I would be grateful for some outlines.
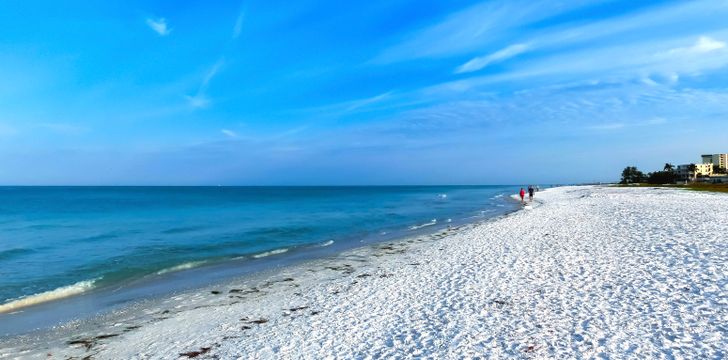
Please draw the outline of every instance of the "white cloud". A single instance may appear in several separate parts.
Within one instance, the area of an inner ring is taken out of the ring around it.
[[[482,69],[490,64],[499,62],[516,56],[525,52],[530,48],[530,44],[514,44],[488,55],[474,58],[459,67],[455,70],[455,73],[465,73],[477,71]]]
[[[235,132],[231,130],[227,129],[221,129],[221,133],[228,137],[233,138],[239,138],[239,135]]]
[[[344,110],[347,112],[355,110],[374,103],[380,102],[388,98],[392,94],[391,90],[390,92],[384,93],[379,95],[364,99],[356,100],[349,102],[349,106]]]
[[[610,122],[589,126],[588,128],[593,130],[604,131],[617,130],[629,127],[640,127],[661,125],[667,122],[665,118],[659,117],[654,118],[643,121],[635,121],[630,123],[616,122]]]
[[[208,98],[203,94],[197,94],[193,96],[186,95],[185,98],[188,102],[193,108],[205,108],[209,106],[210,102],[209,98]]]
[[[692,50],[703,53],[725,48],[727,43],[720,41],[716,40],[706,36],[701,36]]]
[[[242,26],[244,21],[245,15],[245,13],[241,11],[238,16],[236,20],[235,24],[233,28],[233,39],[237,39],[240,35],[242,30]]]
[[[712,52],[718,50],[724,49],[726,47],[726,43],[721,41],[716,40],[708,36],[700,36],[694,45],[687,47],[683,47],[671,49],[670,52],[672,54],[702,54]]]
[[[385,63],[429,57],[440,57],[464,53],[482,49],[486,45],[499,42],[519,32],[519,28],[550,17],[589,5],[597,4],[610,0],[583,0],[561,1],[557,2],[540,0],[514,0],[512,1],[485,1],[451,14],[441,21],[410,34],[404,38],[398,43],[380,53],[372,62],[379,63]]]
[[[661,83],[675,85],[684,76],[688,77],[728,68],[728,48],[720,47],[722,42],[713,39],[728,38],[728,29],[716,33],[703,35],[701,40],[695,41],[695,37],[680,37],[661,38],[597,46],[582,47],[531,58],[506,71],[442,83],[429,87],[425,91],[433,95],[449,94],[453,96],[460,93],[492,90],[495,85],[507,83],[525,87],[541,86],[556,82],[561,83],[581,81],[627,82],[636,80],[653,85],[660,79]]]
[[[219,73],[221,69],[224,64],[224,58],[221,58],[206,71],[203,77],[199,87],[195,95],[186,95],[185,97],[190,105],[194,108],[205,108],[209,106],[212,101],[207,97],[206,93],[210,83],[215,76]]]
[[[172,29],[168,27],[167,23],[165,18],[160,18],[156,19],[152,18],[147,18],[146,23],[151,29],[161,36],[165,36],[171,33]]]
[[[210,82],[218,73],[221,69],[224,64],[224,58],[220,58],[211,68],[210,67],[203,78],[202,85],[201,83],[201,88],[202,88],[206,89]]]

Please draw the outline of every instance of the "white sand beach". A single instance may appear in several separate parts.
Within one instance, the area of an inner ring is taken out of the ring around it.
[[[0,358],[82,358],[105,359],[244,358],[450,358],[725,358],[728,352],[728,195],[669,189],[598,187],[559,187],[537,193],[535,206],[500,218],[429,235],[352,250],[327,259],[316,260],[224,284],[141,303],[102,318],[68,325],[48,332],[0,342]]]

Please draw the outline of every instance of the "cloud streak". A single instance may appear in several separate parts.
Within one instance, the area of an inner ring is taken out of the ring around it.
[[[214,77],[218,75],[224,65],[225,61],[225,58],[220,58],[217,62],[210,67],[205,73],[199,86],[196,93],[193,95],[186,95],[185,97],[191,107],[198,109],[206,108],[210,105],[211,101],[207,95],[207,91],[210,84]]]
[[[712,52],[724,49],[726,46],[725,42],[716,40],[708,36],[700,36],[694,45],[687,47],[677,48],[670,50],[670,53],[674,55],[691,54],[703,54]]]
[[[463,10],[453,13],[437,23],[420,29],[404,36],[399,42],[383,51],[373,59],[373,62],[383,64],[423,58],[446,57],[476,51],[491,47],[495,44],[502,43],[503,39],[515,36],[520,32],[518,29],[553,16],[585,7],[597,5],[609,0],[577,0],[565,2],[515,0],[506,2],[492,1],[484,1]]]
[[[526,44],[514,44],[488,55],[474,58],[462,65],[458,67],[455,71],[456,74],[472,72],[480,70],[491,64],[503,61],[528,51],[530,45]]]
[[[241,34],[244,21],[245,17],[245,12],[241,11],[236,19],[233,29],[233,33],[232,37],[234,40],[239,38],[240,34]]]
[[[221,129],[221,133],[226,136],[230,138],[236,139],[239,138],[239,135],[234,131],[227,129]]]

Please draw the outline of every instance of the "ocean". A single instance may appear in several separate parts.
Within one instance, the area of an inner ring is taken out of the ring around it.
[[[315,250],[327,248],[336,251],[501,215],[518,207],[507,197],[519,188],[511,186],[379,186],[375,187],[0,187],[0,322],[4,313],[18,312],[30,306],[110,288],[119,289],[142,280],[163,279],[171,274],[197,269],[198,273],[222,264],[244,267],[246,263],[255,263],[258,269],[265,267],[266,262],[279,265],[304,254],[326,254]],[[125,298],[125,302],[145,295],[142,291]]]

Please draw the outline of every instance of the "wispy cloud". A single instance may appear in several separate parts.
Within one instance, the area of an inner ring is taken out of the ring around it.
[[[208,107],[211,101],[206,94],[210,83],[213,79],[219,72],[223,66],[225,62],[224,58],[221,58],[207,70],[204,75],[196,93],[193,95],[186,95],[185,97],[190,105],[194,108],[204,108]]]
[[[388,98],[392,95],[392,91],[388,92],[371,97],[363,99],[356,100],[348,102],[348,106],[345,109],[346,112],[350,112],[366,106],[386,100]]]
[[[441,21],[418,30],[405,36],[396,44],[384,50],[372,61],[376,63],[387,63],[429,57],[442,57],[482,50],[489,47],[493,44],[503,43],[504,38],[512,37],[519,33],[518,28],[523,27],[555,15],[587,6],[598,4],[609,0],[579,0],[560,2],[537,0],[516,0],[507,2],[493,1],[485,1],[450,15]]]
[[[245,17],[245,12],[241,11],[236,19],[233,29],[233,33],[232,38],[235,39],[239,38],[240,34],[241,34],[244,21]]]
[[[357,113],[378,110],[382,108],[389,108],[383,103],[393,102],[397,104],[392,106],[401,106],[401,102],[396,101],[395,91],[389,91],[374,96],[344,101],[318,106],[308,107],[291,110],[292,113],[299,117],[315,116],[314,122],[319,122]]]
[[[188,102],[191,107],[200,109],[208,107],[211,101],[210,100],[206,95],[202,93],[197,93],[199,94],[191,95],[185,95],[184,97]]]
[[[230,138],[236,139],[239,138],[239,135],[234,131],[227,129],[221,129],[221,133],[226,136]]]
[[[620,122],[610,122],[597,124],[586,127],[592,130],[603,131],[607,131],[618,130],[626,128],[635,127],[641,127],[661,125],[667,123],[665,118],[658,117],[642,121],[635,121],[630,123]]]
[[[513,57],[526,52],[529,48],[529,44],[514,44],[488,55],[474,58],[459,67],[455,70],[455,73],[466,73],[480,70],[493,63],[496,63]]]
[[[518,66],[503,72],[446,82],[429,87],[427,91],[432,95],[455,94],[492,89],[497,84],[509,84],[526,88],[552,83],[563,83],[577,81],[607,82],[640,80],[647,83],[654,82],[653,76],[665,79],[667,83],[674,83],[683,76],[691,76],[728,67],[728,48],[721,47],[722,42],[717,38],[728,38],[728,30],[711,35],[706,34],[699,37],[656,39],[642,42],[580,48],[522,61]]]
[[[167,22],[165,18],[147,18],[146,23],[151,29],[161,36],[166,36],[170,34],[173,29],[169,28]]]
[[[716,40],[708,36],[700,36],[694,45],[687,47],[683,47],[672,49],[668,52],[671,54],[702,54],[720,50],[726,48],[726,42]]]

